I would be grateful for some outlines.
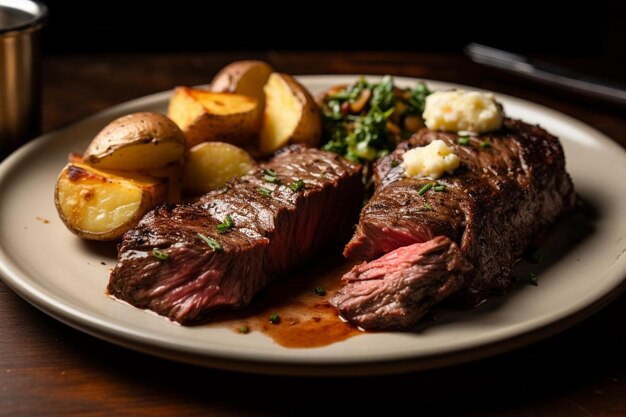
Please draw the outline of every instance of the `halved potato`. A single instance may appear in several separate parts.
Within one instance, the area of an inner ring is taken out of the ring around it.
[[[182,130],[186,136],[188,147],[190,148],[200,143],[210,141],[221,141],[238,144],[242,144],[248,141],[258,133],[260,122],[260,109],[257,98],[244,95],[229,93],[219,93],[186,87],[177,87],[169,103],[168,115]]]
[[[207,142],[198,145],[190,150],[183,172],[183,191],[191,195],[201,195],[225,185],[227,181],[235,177],[239,177],[244,175],[254,167],[256,163],[248,153],[242,149],[230,144],[221,142]]]
[[[60,217],[69,230],[81,237],[93,240],[112,240],[120,238],[125,232],[136,225],[144,214],[166,199],[167,191],[166,181],[139,174],[98,170],[88,165],[80,163],[70,163],[60,172],[55,189],[55,204]]]
[[[260,108],[264,107],[265,98],[263,88],[273,70],[271,66],[263,61],[253,60],[245,60],[243,61],[236,61],[226,66],[215,76],[210,84],[211,91],[218,92],[228,92],[247,95],[254,97],[258,100]]]
[[[322,123],[319,109],[309,92],[291,76],[279,73],[273,73],[264,88],[266,103],[262,127],[260,133],[260,148],[263,153],[268,154],[286,145],[294,143],[300,143],[311,147],[319,145],[322,128]]]
[[[186,148],[185,136],[175,123],[165,116],[157,113],[143,112],[128,115],[118,118],[106,126],[90,143],[83,155],[83,161],[91,166],[102,169],[125,170],[133,171],[163,168],[172,163],[179,161],[184,156]]]

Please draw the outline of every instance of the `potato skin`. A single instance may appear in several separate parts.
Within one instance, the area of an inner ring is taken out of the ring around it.
[[[244,60],[240,61],[235,61],[222,68],[210,83],[210,90],[216,92],[229,92],[247,95],[256,97],[262,110],[264,106],[264,96],[263,87],[273,70],[271,66],[265,62],[257,60]]]
[[[231,93],[217,93],[205,90],[194,89],[187,87],[177,87],[174,91],[168,109],[168,115],[183,131],[189,148],[203,142],[212,141],[221,141],[241,145],[247,144],[257,135],[261,120],[259,102],[254,97]]]
[[[104,169],[127,170],[157,169],[162,168],[181,159],[185,155],[186,143],[184,134],[174,122],[165,116],[158,113],[146,112],[141,112],[123,116],[113,121],[103,128],[94,138],[88,146],[83,155],[83,162],[95,167]]]
[[[79,163],[69,163],[60,173],[55,188],[55,205],[60,218],[69,230],[80,237],[91,240],[117,240],[128,230],[137,225],[142,216],[157,205],[165,201],[167,194],[167,186],[165,181],[138,174],[97,170],[85,164]]]

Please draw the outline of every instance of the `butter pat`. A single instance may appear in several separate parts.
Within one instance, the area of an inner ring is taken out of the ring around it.
[[[403,161],[401,165],[404,168],[406,176],[411,177],[437,179],[445,173],[451,174],[459,167],[460,161],[459,157],[451,151],[453,150],[441,140],[435,140],[425,147],[414,148],[408,151],[403,154]]]
[[[425,108],[423,115],[425,124],[429,129],[454,132],[465,131],[480,133],[496,130],[501,127],[503,119],[502,108],[496,101],[493,94],[459,90],[436,92],[426,97]]]

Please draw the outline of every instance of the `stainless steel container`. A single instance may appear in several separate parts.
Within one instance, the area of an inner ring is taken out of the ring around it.
[[[28,0],[0,0],[0,160],[22,144],[40,134],[41,122],[40,51],[40,44],[39,33],[47,14],[47,10],[45,6],[37,2]]]

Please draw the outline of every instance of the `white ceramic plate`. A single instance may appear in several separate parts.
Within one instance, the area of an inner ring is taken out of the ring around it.
[[[0,165],[0,270],[3,280],[23,298],[51,316],[92,335],[137,350],[181,361],[222,368],[258,372],[297,374],[368,374],[427,368],[476,359],[524,345],[561,330],[597,310],[620,292],[626,273],[626,196],[623,181],[626,176],[626,152],[604,135],[585,124],[542,106],[511,97],[498,95],[510,116],[541,125],[562,139],[567,158],[567,166],[578,192],[596,214],[590,219],[580,218],[560,231],[553,232],[548,255],[539,272],[539,287],[522,286],[503,297],[468,312],[443,312],[436,323],[415,334],[389,333],[364,334],[326,347],[310,349],[286,349],[257,331],[244,337],[226,329],[199,327],[186,328],[113,300],[104,294],[109,272],[114,263],[115,245],[84,242],[67,231],[58,217],[53,202],[53,189],[57,175],[64,165],[69,152],[81,152],[95,133],[114,118],[135,111],[165,111],[170,92],[163,92],[116,106],[64,129],[41,137],[18,150]],[[332,85],[351,82],[352,76],[310,76],[299,79],[315,93]],[[430,87],[436,89],[458,87],[448,84],[427,81]],[[416,80],[396,78],[400,86],[412,86]]]

